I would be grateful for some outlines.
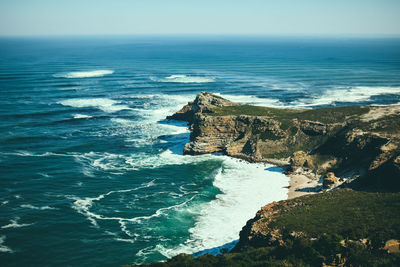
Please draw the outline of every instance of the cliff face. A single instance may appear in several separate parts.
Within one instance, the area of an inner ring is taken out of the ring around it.
[[[240,233],[240,239],[235,248],[229,253],[217,256],[203,255],[196,258],[190,255],[181,254],[167,261],[150,266],[332,266],[399,266],[400,258],[398,245],[400,238],[400,106],[378,107],[347,107],[306,110],[277,109],[236,104],[209,93],[203,92],[181,110],[167,118],[187,121],[190,125],[191,133],[190,142],[184,147],[184,153],[193,155],[218,152],[252,161],[268,161],[277,164],[288,164],[292,172],[307,170],[317,175],[324,175],[324,188],[332,188],[342,176],[352,172],[353,182],[347,185],[357,189],[366,189],[374,191],[393,191],[397,193],[368,192],[354,191],[350,189],[340,189],[272,203],[261,208],[253,219],[249,220]]]
[[[356,240],[363,238],[373,239],[378,237],[373,234],[380,231],[382,241],[387,240],[400,238],[400,233],[397,224],[400,219],[398,212],[398,207],[393,203],[399,203],[399,193],[382,194],[378,193],[370,193],[353,191],[348,189],[342,189],[321,194],[305,196],[299,198],[272,203],[261,208],[253,219],[249,220],[240,233],[240,241],[233,251],[242,251],[251,248],[270,246],[282,246],[290,240],[301,238],[315,239],[325,234],[336,234],[349,239]],[[389,210],[397,214],[385,215]],[[381,206],[383,210],[376,210],[377,206]],[[354,230],[355,222],[358,228]]]
[[[208,113],[212,112],[212,109],[219,107],[233,106],[237,106],[240,104],[235,103],[213,94],[206,92],[202,92],[197,96],[193,102],[190,102],[186,105],[180,110],[171,116],[167,116],[167,119],[172,120],[188,121],[191,125],[194,121],[195,115],[204,113]]]
[[[390,185],[395,178],[396,187],[400,185],[400,165],[400,129],[400,106],[382,107],[347,107],[304,110],[278,109],[237,104],[206,92],[198,94],[196,99],[168,118],[182,120],[189,122],[191,131],[190,143],[185,146],[184,153],[192,155],[219,152],[232,156],[258,162],[269,162],[280,165],[290,164],[289,171],[306,170],[320,176],[331,171],[337,176],[345,175],[356,177],[361,176],[365,177],[390,176]],[[357,181],[357,186],[362,187],[366,186],[365,182]],[[379,182],[381,186],[385,187],[387,183],[384,179]]]
[[[285,266],[293,267],[302,266],[399,266],[400,262],[399,246],[400,234],[400,193],[376,193],[355,191],[348,189],[339,189],[320,194],[310,195],[284,201],[274,202],[262,208],[253,219],[249,220],[240,233],[240,240],[236,246],[231,252],[216,256],[212,256],[208,254],[195,258],[191,255],[181,254],[165,262],[152,264],[147,266]]]

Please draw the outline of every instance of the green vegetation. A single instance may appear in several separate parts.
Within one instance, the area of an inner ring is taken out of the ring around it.
[[[282,246],[268,247],[247,250],[239,253],[231,253],[215,256],[207,254],[196,258],[190,255],[185,254],[181,254],[163,263],[153,263],[145,266],[154,267],[206,267],[211,266],[215,267],[234,266],[245,266],[298,267],[303,267],[312,266],[321,267],[325,262],[336,263],[343,263],[343,266],[380,266],[385,267],[394,266],[400,266],[400,254],[389,254],[385,251],[381,250],[372,249],[357,243],[350,244],[344,248],[337,240],[342,237],[326,235],[317,240],[301,239],[295,239]]]
[[[318,236],[324,233],[337,234],[351,239],[364,238],[371,238],[371,233],[381,233],[382,240],[396,239],[400,239],[400,193],[372,193],[347,190],[336,190],[322,194],[305,196],[284,202],[287,211],[270,223],[270,227],[280,229],[285,232],[299,231],[303,232],[312,237]],[[278,209],[283,207],[277,206]]]
[[[307,196],[282,202],[272,208],[280,210],[280,214],[269,223],[271,229],[278,228],[282,234],[282,243],[278,245],[253,247],[249,244],[240,247],[234,252],[216,256],[206,254],[195,259],[192,255],[181,254],[163,263],[154,263],[147,266],[230,266],[321,266],[325,264],[347,266],[400,266],[400,253],[388,253],[382,249],[384,242],[390,239],[400,239],[400,193],[371,193],[348,190],[335,190],[327,193]],[[358,241],[366,237],[369,241],[365,243]],[[299,235],[291,235],[292,232],[303,233]]]
[[[251,156],[257,153],[262,158],[291,158],[293,170],[300,167],[320,175],[329,171],[340,177],[351,175],[356,179],[340,186],[364,191],[355,191],[348,189],[339,189],[320,194],[310,195],[273,204],[264,209],[242,229],[239,242],[232,252],[217,256],[205,255],[195,258],[190,255],[181,254],[163,263],[155,263],[147,266],[321,266],[325,265],[338,266],[400,266],[400,254],[394,250],[390,253],[383,249],[386,241],[393,239],[394,245],[400,239],[400,116],[390,107],[383,108],[358,106],[327,108],[308,110],[271,108],[247,105],[218,107],[214,106],[208,110],[206,116],[262,116],[263,118],[231,118],[234,123],[226,125],[236,125],[240,134],[231,145],[235,146],[239,149],[244,145],[242,152]],[[206,124],[204,131],[213,126]],[[359,117],[367,113],[372,116]],[[209,121],[214,122],[213,118],[208,117]]]
[[[213,113],[209,114],[212,116],[242,115],[259,116],[266,116],[282,121],[280,122],[294,119],[318,121],[322,123],[332,123],[343,122],[353,116],[358,116],[367,113],[370,109],[369,107],[359,106],[353,106],[329,108],[314,109],[310,110],[292,109],[283,109],[246,105],[241,105],[237,106],[227,106],[215,108],[213,109]]]

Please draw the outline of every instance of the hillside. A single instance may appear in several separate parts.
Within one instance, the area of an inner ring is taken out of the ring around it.
[[[311,110],[289,109],[280,109],[237,104],[204,91],[191,102],[168,119],[183,120],[189,123],[191,131],[190,143],[185,146],[184,153],[194,155],[207,153],[220,152],[254,162],[268,162],[286,167],[288,174],[303,173],[314,179],[324,178],[324,189],[320,193],[272,203],[261,208],[253,219],[249,220],[240,233],[239,242],[231,252],[217,256],[203,255],[196,258],[191,255],[181,254],[163,263],[155,263],[145,266],[400,266],[400,251],[399,247],[400,233],[400,106],[375,107],[371,106],[359,106],[328,108]]]
[[[198,95],[194,101],[189,103],[179,111],[167,119],[187,121],[190,125],[191,133],[190,142],[184,147],[184,153],[193,155],[217,152],[222,152],[230,156],[236,157],[255,162],[268,162],[279,165],[289,166],[288,171],[294,172],[298,171],[308,173],[317,178],[331,172],[349,182],[355,180],[351,185],[358,188],[385,191],[400,191],[400,106],[375,107],[371,106],[357,106],[315,109],[311,110],[291,109],[282,109],[236,104],[216,95],[204,92]]]
[[[400,266],[399,242],[395,240],[400,240],[400,193],[380,193],[360,192],[347,189],[342,189],[320,194],[300,197],[295,199],[271,203],[260,210],[253,219],[249,220],[240,234],[240,241],[231,253],[216,256],[206,255],[195,258],[190,255],[181,254],[163,263],[155,263],[146,266],[321,266],[325,264],[335,266]],[[388,253],[389,244],[396,244],[389,249],[392,253]]]

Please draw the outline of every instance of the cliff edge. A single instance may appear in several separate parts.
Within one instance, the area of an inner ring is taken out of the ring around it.
[[[184,148],[184,154],[194,155],[217,152],[254,162],[267,162],[282,166],[287,166],[289,173],[301,172],[315,178],[326,177],[326,188],[332,187],[346,179],[352,186],[365,189],[372,186],[374,190],[393,191],[400,191],[400,105],[382,107],[366,106],[355,106],[315,109],[311,110],[295,109],[281,109],[238,104],[225,99],[217,95],[202,91],[197,97],[168,119],[188,121],[191,130],[190,141]]]

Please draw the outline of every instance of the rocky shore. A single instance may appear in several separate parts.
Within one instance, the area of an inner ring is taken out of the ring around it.
[[[291,178],[289,187],[288,200],[271,203],[261,208],[253,219],[249,220],[240,233],[239,242],[231,252],[220,256],[203,255],[196,259],[190,255],[179,255],[163,263],[154,263],[149,266],[314,266],[399,266],[400,215],[400,106],[375,107],[371,106],[358,106],[316,109],[312,110],[280,109],[237,104],[214,94],[202,92],[193,100],[167,119],[187,121],[191,129],[190,142],[184,147],[184,154],[194,155],[217,152],[249,161],[271,163],[282,167]]]
[[[390,178],[375,180],[379,176],[400,177],[400,132],[400,106],[376,107],[363,106],[328,108],[311,110],[289,109],[281,109],[244,105],[240,105],[210,93],[203,92],[198,95],[194,101],[187,104],[179,111],[167,118],[189,122],[191,132],[190,141],[184,148],[184,154],[194,155],[218,152],[253,162],[265,162],[283,167],[292,179],[290,186],[290,198],[323,189],[330,189],[343,184],[364,188],[371,187],[381,187],[383,191],[388,186],[396,186],[395,191],[400,187],[399,181],[394,181]]]

